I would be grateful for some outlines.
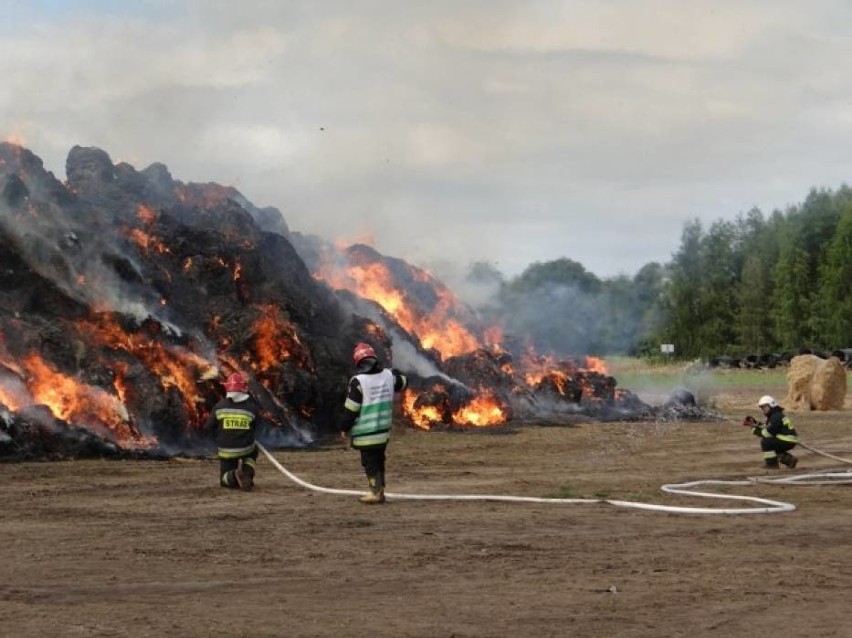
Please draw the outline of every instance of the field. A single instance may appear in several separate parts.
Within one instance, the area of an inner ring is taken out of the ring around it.
[[[754,484],[725,491],[795,503],[797,510],[786,513],[734,515],[675,514],[615,507],[604,499],[703,507],[738,507],[736,502],[667,494],[659,486],[700,479],[739,479],[765,475],[757,440],[743,427],[724,421],[696,423],[591,423],[494,431],[428,433],[396,430],[389,452],[390,491],[427,494],[500,494],[595,499],[591,504],[390,500],[385,506],[364,507],[355,497],[322,494],[296,486],[262,457],[254,493],[219,490],[214,460],[84,461],[6,465],[0,492],[0,626],[5,637],[102,637],[430,637],[562,636],[607,637],[725,636],[852,637],[851,489],[848,485],[820,486]],[[738,422],[762,393],[785,396],[783,373],[730,373],[706,375],[697,389],[712,408]],[[307,481],[328,487],[362,489],[357,453],[342,446],[315,451],[278,451],[275,458]],[[844,412],[792,413],[803,440],[817,449],[852,458],[852,395],[848,395]],[[655,371],[623,370],[620,382],[647,397],[683,380],[675,368]],[[847,466],[801,449],[797,474]]]

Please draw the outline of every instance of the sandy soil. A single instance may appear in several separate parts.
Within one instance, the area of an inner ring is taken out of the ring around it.
[[[318,494],[294,485],[262,458],[255,492],[241,493],[216,488],[217,466],[214,460],[98,461],[5,465],[0,490],[0,632],[3,636],[248,637],[316,636],[435,637],[558,636],[609,637],[721,636],[852,637],[849,596],[852,589],[852,488],[848,486],[790,486],[759,484],[736,489],[741,493],[795,503],[796,512],[754,515],[685,515],[626,509],[607,504],[392,501],[380,507],[360,505],[355,497]],[[613,423],[555,427],[526,427],[513,432],[437,433],[396,431],[389,454],[390,489],[410,493],[501,494],[623,500],[705,507],[732,507],[738,503],[664,494],[661,484],[711,478],[734,479],[765,475],[757,442],[744,428],[728,423]],[[363,483],[356,452],[343,447],[307,452],[279,451],[275,457],[306,480],[330,487],[361,489]],[[843,412],[794,414],[801,436],[814,447],[852,458],[850,398]],[[739,421],[758,395],[774,388],[746,389],[714,397],[720,410]],[[803,450],[796,474],[846,466]]]

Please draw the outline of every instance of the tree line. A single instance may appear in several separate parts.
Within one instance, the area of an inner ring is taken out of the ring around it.
[[[532,264],[518,276],[507,281],[489,264],[474,263],[467,278],[472,281],[497,283],[497,294],[479,309],[489,318],[504,325],[507,332],[528,335],[537,349],[562,354],[627,354],[643,356],[658,354],[662,343],[674,344],[676,356],[687,358],[793,351],[808,348],[824,350],[852,347],[852,189],[844,185],[838,191],[813,189],[802,203],[767,215],[755,208],[730,221],[718,220],[707,227],[697,218],[684,225],[680,246],[668,263],[647,263],[635,275],[601,279],[570,258]]]

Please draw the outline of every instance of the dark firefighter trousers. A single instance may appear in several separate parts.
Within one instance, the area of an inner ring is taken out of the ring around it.
[[[764,459],[769,460],[776,458],[778,454],[782,454],[791,450],[796,446],[796,443],[784,441],[771,437],[760,438],[761,449],[764,453]]]
[[[385,467],[387,443],[384,444],[361,447],[357,448],[360,452],[361,464],[368,479],[372,478],[376,480],[378,489],[385,487]]]
[[[242,460],[247,470],[254,474],[256,462],[259,452],[256,446],[253,451],[241,457],[233,458],[220,458],[220,484],[222,487],[235,488],[239,488],[235,475],[240,460]]]

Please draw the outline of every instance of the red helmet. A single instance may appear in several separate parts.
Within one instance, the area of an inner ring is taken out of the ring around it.
[[[377,358],[375,351],[368,343],[360,342],[355,347],[353,354],[353,359],[356,366],[363,360],[368,357]]]
[[[238,373],[233,373],[226,378],[224,385],[226,392],[248,392],[248,386],[244,377]]]

